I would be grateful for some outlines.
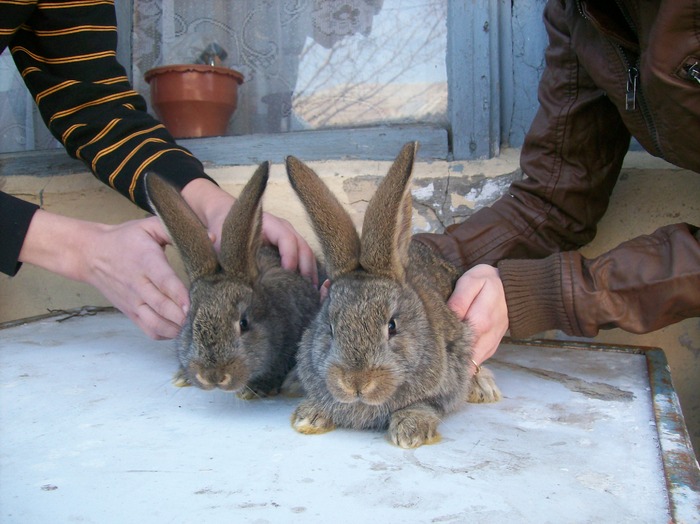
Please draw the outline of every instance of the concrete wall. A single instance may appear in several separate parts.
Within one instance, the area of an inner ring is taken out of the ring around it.
[[[593,256],[637,235],[650,232],[661,225],[683,221],[700,224],[700,178],[697,174],[675,168],[644,153],[629,153],[609,210],[600,225],[598,237],[583,250],[586,255]],[[417,163],[414,185],[414,221],[417,231],[439,230],[446,225],[463,219],[483,205],[487,205],[503,194],[511,181],[520,175],[518,167],[518,150],[506,149],[496,158],[482,161],[456,162],[435,161]],[[4,179],[5,191],[42,204],[47,210],[84,219],[114,223],[146,215],[123,198],[104,186],[87,173],[37,177],[12,176]],[[660,347],[664,349],[670,362],[675,384],[696,450],[700,450],[700,393],[697,386],[700,373],[700,319],[691,319],[647,335],[634,335],[617,330],[602,332],[595,340],[599,342]],[[34,267],[25,266],[15,278],[0,276],[0,323],[44,314],[51,310],[70,309],[86,305],[108,305],[101,295],[88,286],[58,278]],[[364,161],[324,161],[310,163],[342,200],[359,226],[368,200],[390,162]],[[274,164],[264,204],[266,210],[289,220],[315,245],[305,214],[288,184],[282,165]],[[211,169],[209,173],[229,192],[237,194],[253,171],[254,165]],[[179,267],[178,255],[169,249],[171,260]],[[549,338],[565,338],[559,333],[546,333]]]

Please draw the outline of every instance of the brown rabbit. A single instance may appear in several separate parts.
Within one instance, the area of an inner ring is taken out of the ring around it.
[[[297,345],[303,331],[318,309],[319,297],[316,287],[298,274],[282,269],[276,248],[261,245],[261,200],[269,176],[269,163],[265,162],[258,169],[244,188],[225,219],[218,258],[203,225],[175,188],[153,172],[146,175],[146,188],[151,205],[163,222],[180,252],[190,279],[190,308],[185,324],[178,337],[177,346],[180,369],[174,380],[177,385],[193,385],[205,389],[218,388],[234,392],[246,399],[276,394],[289,370],[294,366]]]
[[[398,446],[411,448],[435,441],[440,418],[467,400],[485,402],[499,400],[500,394],[490,372],[484,368],[475,376],[470,371],[470,330],[445,304],[460,274],[425,245],[411,241],[412,202],[409,188],[417,143],[409,143],[404,147],[368,205],[360,239],[349,216],[335,197],[312,170],[294,157],[287,157],[287,172],[293,187],[307,210],[322,247],[331,284],[328,297],[301,339],[296,373],[307,395],[292,415],[293,428],[302,433],[323,433],[336,427],[388,429],[390,440]]]

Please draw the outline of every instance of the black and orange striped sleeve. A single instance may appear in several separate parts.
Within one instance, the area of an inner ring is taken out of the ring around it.
[[[148,169],[156,170],[181,188],[195,178],[208,178],[201,164],[189,151],[177,145],[163,125],[147,113],[145,100],[130,85],[125,71],[116,58],[117,32],[113,0],[54,0],[50,1],[0,0],[0,39],[5,39],[19,70],[52,134],[64,145],[69,155],[82,160],[98,178],[132,200],[143,209],[148,209],[142,177]]]

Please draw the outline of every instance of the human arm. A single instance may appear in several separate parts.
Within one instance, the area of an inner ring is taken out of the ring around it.
[[[0,192],[0,243],[4,246],[0,253],[0,272],[15,275],[24,261],[70,279],[91,284],[151,338],[175,338],[184,320],[189,303],[187,290],[167,261],[163,249],[170,241],[167,233],[156,217],[113,225],[109,225],[70,218],[43,211],[36,205]],[[193,188],[192,203],[201,197],[211,203],[207,208],[209,213],[219,208],[225,217],[233,198],[210,183],[214,191],[210,194],[203,188]],[[209,220],[216,222],[217,218],[213,215]],[[224,196],[219,203],[216,196]]]
[[[184,320],[189,303],[187,289],[170,266],[164,254],[164,247],[170,241],[159,220],[154,217],[113,225],[102,224],[61,216],[39,209],[33,215],[19,254],[19,262],[26,262],[67,278],[92,285],[149,336],[156,339],[175,338]]]
[[[471,269],[480,264],[496,265],[504,259],[538,259],[563,250],[574,250],[590,241],[596,233],[596,225],[606,211],[610,196],[629,145],[630,136],[616,108],[588,74],[574,52],[566,20],[559,2],[549,2],[545,14],[545,23],[550,41],[546,54],[546,65],[539,87],[540,106],[523,145],[521,158],[524,180],[513,183],[508,193],[491,206],[478,211],[462,223],[448,227],[444,234],[420,235],[415,237],[430,245],[446,259],[465,273],[450,300],[462,304],[457,313],[470,322],[482,357],[493,354],[503,333],[503,313],[507,293],[481,294],[475,291],[485,284],[483,278],[471,279]],[[491,282],[487,289],[498,290],[493,272],[485,282]],[[481,300],[470,308],[472,296]],[[476,288],[468,290],[466,285],[475,281]],[[513,321],[507,320],[512,333],[514,328]],[[528,278],[526,271],[520,278]]]
[[[214,239],[220,239],[223,221],[234,199],[205,174],[202,164],[187,150],[177,145],[164,126],[147,113],[145,100],[131,88],[124,70],[116,60],[116,21],[111,3],[40,3],[0,3],[0,50],[8,47],[50,131],[65,147],[68,154],[83,161],[96,177],[146,210],[150,210],[143,183],[143,174],[155,170],[180,189]],[[150,336],[156,338],[173,338],[184,319],[183,309],[189,305],[186,289],[167,263],[162,250],[168,238],[156,218],[113,226],[77,220],[36,211],[38,207],[1,192],[0,240],[3,245],[0,271],[13,276],[23,262],[32,263],[66,277],[92,284]],[[267,215],[263,222],[263,237],[280,248],[284,266],[315,280],[315,260],[309,246],[287,222]]]
[[[465,272],[456,283],[455,288],[447,304],[461,321],[466,321],[470,324],[472,335],[472,358],[478,366],[495,353],[501,340],[508,329],[509,321],[504,289],[498,269],[486,264],[480,264]]]
[[[479,365],[493,355],[507,328],[513,338],[525,338],[547,330],[558,329],[571,336],[595,337],[601,329],[619,328],[634,333],[647,333],[688,318],[700,317],[700,229],[687,224],[675,224],[660,228],[648,235],[636,237],[596,257],[587,258],[575,251],[556,253],[542,259],[508,259],[500,262],[497,269],[487,265],[478,265],[468,271],[459,279],[448,304],[460,319],[469,321],[475,334],[474,359]]]
[[[576,251],[557,253],[541,260],[504,260],[498,265],[507,297],[511,334],[519,339],[550,329],[558,329],[572,336],[593,337],[602,329],[619,328],[634,333],[647,333],[688,318],[700,316],[700,232],[697,227],[687,224],[675,224],[659,228],[651,234],[636,237],[595,258],[586,258]]]
[[[214,238],[220,239],[223,220],[234,199],[218,186],[204,171],[202,164],[187,150],[177,144],[162,124],[147,113],[145,100],[132,89],[124,69],[116,60],[116,19],[113,5],[106,3],[82,4],[78,3],[46,4],[39,2],[37,6],[1,5],[0,14],[16,28],[16,32],[0,33],[0,42],[7,40],[14,59],[50,131],[65,147],[69,155],[81,159],[101,181],[115,189],[145,210],[150,210],[143,182],[145,172],[154,171],[167,179],[181,191]],[[284,267],[299,270],[304,275],[316,281],[315,259],[308,245],[289,223],[277,217],[266,215],[263,221],[263,238],[280,248]]]
[[[284,268],[290,270],[297,270],[318,286],[318,275],[315,255],[306,241],[294,228],[288,221],[267,213],[263,213],[262,232],[264,241],[278,247]],[[232,196],[219,188],[216,184],[206,179],[195,179],[182,189],[181,193],[183,197],[202,220],[214,238],[215,248],[220,249],[221,233],[223,223],[234,201]]]

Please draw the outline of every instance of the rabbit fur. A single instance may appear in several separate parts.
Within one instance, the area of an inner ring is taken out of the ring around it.
[[[148,173],[145,180],[149,201],[169,232],[180,253],[191,283],[189,291],[191,305],[184,325],[177,339],[177,352],[180,368],[174,379],[175,385],[193,385],[203,389],[217,388],[237,393],[240,398],[248,399],[277,394],[286,375],[295,363],[296,349],[303,330],[318,310],[319,294],[314,285],[298,274],[282,268],[277,248],[262,245],[261,234],[262,209],[261,201],[269,175],[269,162],[262,163],[244,188],[225,219],[218,257],[203,225],[175,188],[155,173]]]
[[[484,368],[475,376],[471,370],[470,327],[458,319],[446,304],[460,273],[425,245],[411,240],[412,206],[410,184],[417,143],[409,143],[404,146],[368,205],[360,237],[347,213],[332,193],[310,168],[294,157],[286,159],[288,177],[305,208],[322,247],[331,284],[328,297],[302,337],[297,358],[296,372],[306,395],[292,415],[292,425],[298,432],[310,434],[327,432],[337,426],[361,429],[388,429],[389,440],[402,448],[412,448],[439,440],[437,427],[442,417],[466,401],[489,402],[499,400],[500,393],[489,370]]]

